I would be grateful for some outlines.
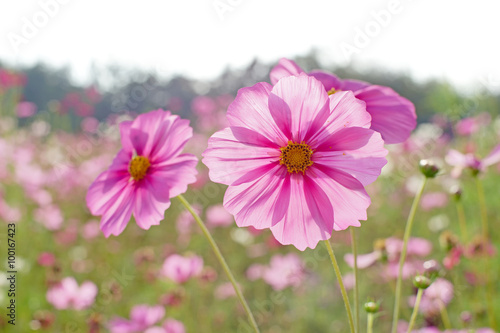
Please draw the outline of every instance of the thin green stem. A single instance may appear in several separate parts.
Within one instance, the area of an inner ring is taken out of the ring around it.
[[[355,333],[355,331],[353,319],[351,307],[349,301],[345,287],[343,283],[342,276],[339,267],[329,240],[325,240],[324,242],[326,246],[331,259],[334,270],[339,284],[344,302],[347,312],[350,327],[351,333]]]
[[[256,333],[259,333],[259,329],[257,324],[251,311],[231,271],[217,245],[215,241],[207,228],[201,219],[186,199],[181,195],[177,197],[186,208],[190,212],[208,240],[217,258],[234,288],[237,295],[241,303],[247,314],[250,323]]]
[[[373,329],[374,315],[373,313],[368,313],[367,328],[367,333],[373,333]]]
[[[485,198],[484,189],[480,180],[478,176],[474,176],[475,179],[478,195],[480,207],[482,226],[483,237],[486,242],[488,239],[488,223],[487,219],[488,219],[486,202]]]
[[[462,240],[464,244],[468,242],[468,235],[466,221],[465,213],[463,205],[461,201],[457,201],[456,204],[458,219],[461,232],[462,236]]]
[[[392,329],[392,333],[397,333],[397,325],[399,318],[399,311],[401,299],[402,280],[402,276],[403,266],[406,259],[407,250],[408,242],[410,236],[413,223],[416,213],[416,211],[423,193],[427,181],[427,177],[425,177],[422,182],[420,187],[414,199],[406,224],[403,242],[403,246],[400,258],[399,265],[398,275],[397,279],[395,297],[395,303],[393,315]]]
[[[440,312],[441,316],[444,326],[447,330],[451,329],[452,326],[450,320],[445,306],[443,302],[439,302]]]
[[[358,277],[357,254],[357,250],[355,230],[354,227],[352,227],[348,229],[350,229],[351,239],[352,250],[354,258],[354,277],[355,277],[354,296],[355,320],[356,324],[356,332],[360,333],[360,319],[359,296]]]
[[[407,332],[410,333],[415,323],[419,308],[420,303],[423,293],[424,289],[420,288],[419,287],[417,294],[416,300],[414,306],[414,307],[409,324]]]

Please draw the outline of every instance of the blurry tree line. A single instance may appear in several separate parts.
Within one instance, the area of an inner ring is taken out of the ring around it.
[[[175,108],[174,112],[188,118],[191,116],[190,105],[193,98],[200,95],[215,96],[226,94],[236,95],[238,88],[252,85],[260,81],[269,81],[269,72],[276,63],[265,63],[255,60],[244,69],[227,69],[216,79],[209,81],[201,81],[179,75],[168,78],[160,77],[155,74],[131,70],[114,66],[92,71],[94,85],[101,95],[99,100],[94,106],[93,116],[101,120],[113,113],[119,114],[127,111],[135,113],[143,112],[156,108]],[[361,72],[351,67],[321,68],[314,51],[307,55],[293,59],[307,71],[320,68],[334,73],[341,78],[352,78],[390,87],[415,104],[419,122],[428,122],[436,114],[442,114],[454,120],[485,111],[496,116],[500,109],[500,94],[495,94],[485,89],[472,96],[460,93],[451,83],[434,79],[423,82],[417,82],[407,74],[375,69]],[[44,110],[51,101],[61,101],[69,94],[82,91],[89,88],[75,85],[70,81],[70,68],[53,69],[42,64],[38,64],[31,67],[13,69],[25,73],[27,81],[23,91],[23,100],[35,103],[39,111]]]

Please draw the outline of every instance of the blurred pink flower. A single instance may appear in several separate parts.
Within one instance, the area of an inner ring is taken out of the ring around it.
[[[161,275],[167,277],[173,281],[177,283],[183,283],[187,281],[191,278],[197,276],[202,272],[203,266],[203,260],[201,257],[197,256],[184,257],[177,254],[173,254],[168,257],[164,262],[161,271]]]
[[[143,332],[157,323],[164,317],[165,313],[165,309],[162,305],[152,306],[141,304],[133,307],[130,313],[130,321],[124,318],[118,317],[113,318],[108,324],[109,329],[111,333],[141,333]]]
[[[61,211],[57,206],[53,205],[46,205],[37,209],[36,209],[34,213],[34,217],[35,221],[45,226],[49,230],[56,230],[60,229],[63,223],[63,217]]]
[[[488,113],[483,113],[479,115],[474,117],[464,118],[458,121],[455,126],[455,130],[458,135],[465,136],[469,136],[473,134],[478,131],[481,127],[490,123],[491,118]]]
[[[37,260],[38,264],[42,266],[47,267],[54,265],[55,261],[55,256],[53,253],[47,252],[43,252],[41,253],[40,253]]]
[[[252,264],[247,270],[246,272],[246,276],[250,281],[254,281],[263,277],[265,270],[266,272],[266,268],[264,265],[258,264]]]
[[[233,221],[233,217],[230,213],[226,211],[223,205],[216,205],[208,208],[206,212],[206,221],[208,226],[214,227],[221,226],[223,227],[232,225]]]
[[[357,265],[359,269],[363,269],[371,266],[374,264],[381,258],[382,254],[380,251],[375,251],[370,253],[364,254],[359,254],[357,258]],[[354,267],[354,255],[349,253],[344,256],[345,263],[346,262],[350,267]]]
[[[99,222],[95,220],[91,220],[84,224],[82,232],[82,236],[86,239],[89,240],[99,236],[100,233]]]
[[[496,164],[500,162],[500,143],[490,152],[488,156],[481,160],[475,156],[471,153],[465,154],[465,155],[453,149],[448,152],[445,158],[446,162],[450,165],[455,167],[454,168],[451,173],[453,177],[458,178],[461,174],[463,169],[469,168],[477,172],[482,172],[486,171],[487,167]]]
[[[86,132],[93,133],[97,130],[99,125],[99,121],[96,118],[92,117],[85,117],[82,121],[80,127],[81,125],[81,129]]]
[[[34,103],[24,101],[26,102],[21,102],[17,105],[16,112],[16,113],[19,118],[25,118],[33,116],[36,112],[37,111],[37,107]]]
[[[217,106],[216,105],[215,101],[210,97],[206,96],[198,96],[193,99],[191,103],[191,108],[194,114],[199,115],[210,115],[215,111]]]
[[[95,284],[89,281],[84,282],[79,287],[75,279],[71,277],[67,277],[49,289],[46,296],[48,302],[52,304],[56,308],[60,310],[65,309],[83,310],[89,307],[94,303],[98,290]]]
[[[421,301],[419,311],[426,315],[439,314],[441,306],[445,306],[450,303],[453,297],[454,289],[452,283],[442,278],[437,278],[428,288],[424,290]],[[409,299],[409,305],[414,307],[416,296],[411,296]]]
[[[210,169],[211,181],[229,185],[224,198],[224,208],[235,216],[236,224],[241,227],[253,226],[258,229],[270,228],[275,238],[282,244],[292,244],[301,251],[308,247],[314,248],[320,240],[330,239],[333,230],[343,230],[350,226],[360,226],[359,220],[367,219],[366,210],[371,201],[364,187],[376,180],[386,162],[386,154],[380,134],[370,130],[370,116],[365,110],[364,103],[354,98],[352,92],[342,92],[329,96],[320,82],[312,77],[303,75],[282,78],[274,87],[266,83],[258,83],[252,87],[240,89],[235,100],[229,107],[227,116],[231,126],[214,134],[209,140],[208,148],[204,153],[203,163]]]
[[[236,293],[233,286],[230,282],[226,282],[216,287],[214,294],[217,299],[228,299],[228,298],[236,296]]]
[[[99,102],[100,101],[102,97],[101,95],[95,86],[91,86],[85,90],[85,95],[90,102],[94,104]]]
[[[342,80],[335,76],[334,74],[322,71],[312,71],[307,74],[319,80],[323,85],[325,90],[330,94],[334,94],[340,91],[352,91],[355,97],[365,102],[367,111],[371,116],[371,126],[370,128],[380,133],[386,144],[400,143],[408,139],[411,133],[416,126],[416,115],[414,105],[407,99],[399,95],[389,87],[374,85],[365,82],[354,80]],[[271,81],[274,85],[282,78],[290,75],[297,76],[304,72],[296,63],[283,57],[272,70],[270,74]]]
[[[449,195],[443,192],[428,192],[423,195],[421,201],[420,205],[423,210],[427,211],[431,210],[435,208],[441,208],[446,206],[448,202],[449,198]]]
[[[182,322],[170,318],[166,320],[165,321],[162,327],[156,326],[151,327],[144,331],[144,333],[185,333],[185,328]]]
[[[192,135],[192,128],[188,126],[189,120],[183,120],[167,111],[158,110],[139,115],[134,121],[125,121],[120,124],[122,147],[109,169],[99,175],[89,189],[86,198],[88,207],[93,215],[102,215],[101,228],[105,236],[118,235],[123,232],[133,213],[138,226],[147,230],[153,225],[158,225],[164,217],[164,212],[170,205],[170,199],[186,191],[188,184],[195,182],[197,158],[190,154],[180,154],[185,144]]]
[[[299,256],[293,253],[290,253],[286,255],[274,255],[271,259],[270,263],[263,273],[263,280],[271,286],[275,290],[282,290],[290,286],[295,287],[299,287],[305,278],[305,273],[303,264]]]

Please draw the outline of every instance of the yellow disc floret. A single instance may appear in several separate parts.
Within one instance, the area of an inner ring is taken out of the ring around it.
[[[129,167],[129,172],[132,178],[137,181],[142,180],[145,176],[150,166],[150,162],[149,161],[146,157],[142,156],[134,156],[130,162]]]
[[[327,93],[329,94],[327,95],[332,95],[336,93],[337,92],[342,91],[340,90],[336,90],[335,88],[331,88]]]
[[[289,141],[287,146],[280,148],[281,152],[280,160],[280,164],[286,166],[289,173],[300,172],[304,174],[307,168],[313,164],[313,161],[311,161],[311,157],[314,151],[304,142],[298,143],[294,143],[291,141]]]

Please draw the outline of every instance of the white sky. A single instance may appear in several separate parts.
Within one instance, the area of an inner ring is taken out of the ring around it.
[[[32,64],[41,60],[56,67],[70,65],[77,81],[86,81],[91,63],[101,66],[112,63],[157,71],[164,76],[179,73],[202,79],[216,77],[226,66],[243,67],[256,57],[265,61],[274,61],[279,58],[305,54],[313,48],[320,51],[323,62],[345,64],[350,61],[362,68],[378,65],[394,70],[406,71],[421,79],[432,77],[449,79],[462,88],[473,90],[482,84],[492,89],[500,89],[500,1],[496,0],[364,0],[339,1],[335,0],[166,0],[162,1],[144,0],[139,1],[119,0],[32,0],[14,1],[0,0],[0,60],[13,64]],[[341,44],[357,45],[353,42],[358,30],[375,29],[365,46],[359,47],[359,52],[347,59],[342,51]],[[391,15],[390,22],[376,31],[377,27],[372,12],[391,9],[391,3],[399,3],[398,10]],[[62,1],[56,13],[45,22],[41,3],[57,3]],[[43,26],[32,36],[26,36],[26,20]],[[214,3],[229,6],[222,19],[214,7]],[[26,37],[16,50],[9,38]]]

